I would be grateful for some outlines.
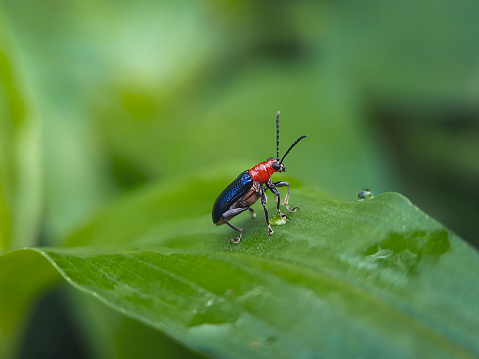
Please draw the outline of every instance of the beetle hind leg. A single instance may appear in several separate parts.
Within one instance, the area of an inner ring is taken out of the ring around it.
[[[222,218],[225,223],[230,227],[235,230],[238,231],[238,237],[230,240],[230,243],[239,243],[241,239],[242,235],[242,229],[236,226],[235,226],[228,221],[227,218],[231,218],[235,216],[248,209],[250,208],[248,207],[244,208],[241,208],[231,209],[222,214]]]
[[[238,237],[236,238],[230,239],[230,243],[239,243],[241,239],[242,235],[242,229],[238,227],[233,225],[228,221],[224,218],[223,217],[224,222],[233,229],[237,231],[238,231]]]

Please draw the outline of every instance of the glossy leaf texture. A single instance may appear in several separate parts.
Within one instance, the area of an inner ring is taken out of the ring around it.
[[[341,202],[295,182],[289,204],[301,206],[300,210],[290,215],[286,224],[274,226],[274,236],[268,236],[261,207],[257,205],[257,218],[252,220],[247,213],[233,221],[244,229],[244,238],[237,246],[228,243],[234,232],[226,226],[216,227],[211,223],[209,194],[213,188],[221,188],[227,181],[205,176],[194,181],[185,180],[150,188],[112,206],[71,235],[67,241],[69,248],[20,249],[0,256],[0,268],[4,268],[9,258],[21,261],[37,253],[47,259],[39,262],[37,268],[44,270],[51,265],[74,287],[91,295],[122,313],[164,332],[190,348],[212,357],[233,358],[253,357],[308,358],[316,357],[463,358],[479,357],[479,345],[476,339],[479,326],[479,281],[476,274],[479,269],[479,254],[453,233],[425,214],[398,193],[388,193],[363,201]],[[1,288],[18,297],[23,294],[5,286]],[[274,213],[274,201],[269,201],[270,212]],[[171,205],[175,201],[183,201],[184,206]]]

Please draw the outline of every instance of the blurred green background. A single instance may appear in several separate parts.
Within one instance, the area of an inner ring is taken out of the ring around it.
[[[376,194],[396,190],[478,248],[479,183],[479,2],[469,1],[268,1],[61,1],[1,0],[0,15],[0,250],[27,245],[61,245],[65,238],[101,208],[142,187],[177,177],[193,177],[212,168],[237,168],[238,173],[275,154],[275,112],[281,110],[281,146],[283,151],[301,134],[309,136],[286,160],[289,175],[343,200],[354,200],[358,189],[369,188]],[[81,343],[92,342],[73,313],[63,315],[58,308],[73,312],[65,303],[69,294],[58,290],[40,302],[28,322],[29,329],[24,340],[84,357],[91,355]],[[48,325],[72,328],[56,333],[65,339],[48,344],[38,331]],[[128,357],[128,350],[110,349],[118,356]],[[35,355],[24,349],[21,358]],[[150,341],[158,341],[154,333]]]

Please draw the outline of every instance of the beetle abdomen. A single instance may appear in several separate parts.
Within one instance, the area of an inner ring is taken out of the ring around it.
[[[246,194],[253,184],[253,180],[251,176],[248,171],[244,171],[230,184],[223,190],[216,200],[213,207],[212,214],[213,223],[217,223],[221,218],[222,214],[228,210],[232,204],[239,200],[242,196]]]

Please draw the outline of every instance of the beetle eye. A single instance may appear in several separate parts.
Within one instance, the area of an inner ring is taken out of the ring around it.
[[[272,157],[268,158],[267,161],[270,161],[275,159]]]
[[[280,171],[281,167],[281,165],[277,162],[273,162],[272,164],[272,168],[276,171]]]

